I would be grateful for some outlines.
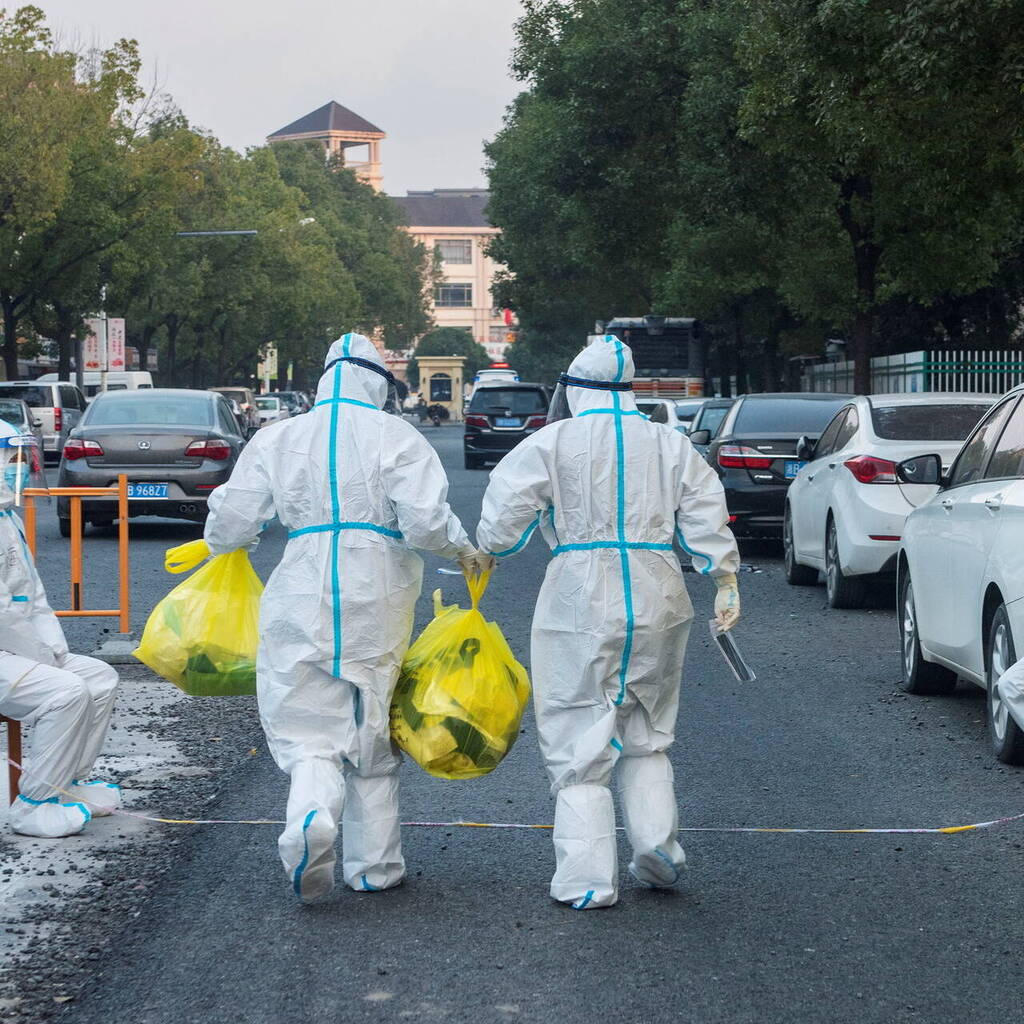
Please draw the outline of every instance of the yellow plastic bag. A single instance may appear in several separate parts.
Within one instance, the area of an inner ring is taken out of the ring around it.
[[[245,549],[214,557],[158,603],[148,619],[140,645],[133,654],[139,660],[192,696],[227,696],[248,695],[256,693],[255,661],[258,642],[259,601],[264,587],[252,567]],[[166,551],[165,569],[173,574],[189,571],[209,556],[209,549],[202,539]]]
[[[477,606],[488,583],[489,574],[466,580],[473,607],[442,606],[440,590],[434,592],[435,617],[406,654],[391,706],[391,732],[395,743],[431,775],[446,779],[468,779],[489,773],[498,765],[514,744],[531,690],[526,670],[517,662],[497,624],[486,621]]]

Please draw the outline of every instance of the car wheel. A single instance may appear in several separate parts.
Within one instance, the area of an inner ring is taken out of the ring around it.
[[[1015,647],[1008,616],[1004,605],[1000,605],[993,618],[987,639],[986,655],[987,675],[987,720],[989,733],[995,755],[1001,762],[1017,765],[1024,764],[1024,733],[1010,714],[1007,704],[1000,696],[996,684],[999,679],[1016,661]]]
[[[943,666],[925,661],[921,650],[912,582],[909,573],[905,572],[901,584],[899,618],[903,675],[901,687],[906,692],[919,695],[937,695],[953,693],[957,682],[957,675]]]
[[[786,579],[789,584],[795,586],[808,586],[817,584],[819,574],[817,569],[800,564],[796,561],[791,510],[787,503],[784,514],[783,533],[784,565]]]
[[[838,533],[834,519],[830,517],[826,531],[825,560],[826,585],[829,607],[836,609],[850,609],[863,607],[866,595],[866,586],[864,581],[855,577],[846,576],[843,572],[838,549]]]
[[[69,518],[58,517],[58,524],[60,536],[63,538],[71,538],[71,523]]]

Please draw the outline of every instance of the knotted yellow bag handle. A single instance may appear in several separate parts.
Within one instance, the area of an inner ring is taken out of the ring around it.
[[[465,574],[466,585],[472,602],[472,609],[476,609],[486,590],[488,585],[491,573],[488,571],[483,573],[472,575]]]
[[[181,574],[192,570],[210,556],[210,549],[204,539],[198,539],[167,550],[165,554],[165,571],[174,574]]]

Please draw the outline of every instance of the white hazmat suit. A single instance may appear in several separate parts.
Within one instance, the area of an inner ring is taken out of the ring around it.
[[[448,481],[434,449],[410,423],[381,411],[389,392],[386,372],[375,347],[362,335],[348,333],[332,345],[311,412],[261,429],[244,450],[228,482],[212,493],[205,537],[214,555],[250,545],[275,514],[289,531],[288,545],[266,588],[261,605],[257,681],[260,716],[274,759],[291,777],[286,826],[278,848],[297,895],[309,903],[333,890],[336,830],[342,821],[344,880],[353,889],[372,892],[398,885],[405,873],[399,830],[397,755],[390,741],[389,710],[400,667],[410,639],[424,565],[414,547],[450,558],[471,556],[475,550],[447,502]]]
[[[19,435],[7,424],[0,421],[0,460],[6,473],[0,478],[0,714],[27,724],[32,730],[18,797],[10,807],[9,821],[15,833],[52,838],[79,833],[92,816],[108,815],[121,804],[119,786],[89,777],[104,742],[116,697],[119,676],[112,667],[95,659],[70,653],[60,623],[52,611],[25,539],[22,524],[13,507],[15,495],[7,471],[12,469],[12,450],[2,443]]]
[[[537,602],[532,630],[531,665],[540,745],[556,798],[554,838],[557,865],[550,896],[580,909],[612,905],[618,897],[616,834],[610,779],[617,764],[624,823],[633,851],[630,873],[649,886],[673,885],[686,859],[677,839],[677,814],[672,767],[665,752],[673,742],[682,668],[692,613],[673,539],[688,552],[698,573],[734,579],[739,560],[719,479],[679,431],[649,421],[637,409],[631,390],[601,390],[600,382],[625,383],[633,379],[632,353],[610,334],[582,351],[568,370],[582,384],[565,388],[573,418],[553,423],[528,438],[501,461],[491,475],[476,538],[481,549],[502,558],[521,550],[538,527],[554,553]]]

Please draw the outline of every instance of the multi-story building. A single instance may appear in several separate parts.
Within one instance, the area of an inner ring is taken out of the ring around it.
[[[410,234],[431,252],[437,251],[443,278],[434,291],[432,312],[437,326],[467,329],[495,360],[501,358],[513,336],[510,315],[494,306],[491,288],[495,272],[501,268],[487,253],[488,243],[500,232],[488,222],[485,213],[489,193],[482,189],[438,189],[427,191],[409,191],[405,197],[392,197],[403,209]]]

